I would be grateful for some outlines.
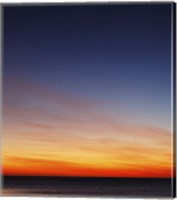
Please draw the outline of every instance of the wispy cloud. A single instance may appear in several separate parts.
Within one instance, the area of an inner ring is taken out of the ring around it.
[[[85,109],[87,109],[94,106],[95,104],[96,103],[83,97],[79,97],[73,94],[68,93],[60,89],[55,89],[47,87],[49,86],[44,86],[36,82],[37,83],[26,81],[23,79],[18,79],[12,76],[12,77],[8,78],[11,79],[4,83],[4,90],[5,104],[10,102],[11,103],[22,103],[21,107],[22,106],[26,104],[30,103],[30,101],[37,104],[39,101],[41,104],[41,106],[50,103],[50,105],[67,107],[69,109],[71,108],[76,110],[76,109],[80,110]],[[14,101],[17,100],[19,101]]]
[[[107,171],[107,175],[113,174],[118,176],[126,169],[133,172],[125,171],[131,176],[140,174],[142,176],[149,173],[155,176],[170,176],[172,164],[171,133],[167,130],[147,125],[132,124],[121,120],[121,115],[115,118],[100,110],[99,105],[103,102],[99,102],[72,94],[64,91],[45,87],[37,83],[33,83],[22,80],[17,80],[12,77],[10,81],[5,85],[4,102],[4,128],[3,141],[4,149],[3,153],[5,170],[9,168],[13,171],[12,163],[19,163],[14,169],[19,172],[23,165],[28,170],[32,165],[35,169],[39,165],[48,167],[47,174],[53,166],[56,174],[66,174],[64,168],[70,170],[75,170],[74,174],[84,175],[84,173],[92,175],[98,173],[98,169],[103,172]]]

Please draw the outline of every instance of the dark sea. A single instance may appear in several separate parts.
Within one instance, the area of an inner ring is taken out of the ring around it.
[[[68,177],[20,177],[4,176],[3,181],[2,196],[27,196],[60,197],[103,197],[107,198],[111,197],[120,198],[173,198],[175,195],[173,189],[173,185],[174,179],[150,178],[90,178]]]

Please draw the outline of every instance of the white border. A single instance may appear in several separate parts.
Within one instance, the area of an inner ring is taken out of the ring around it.
[[[171,0],[130,0],[88,0],[50,0],[52,1],[46,0],[0,0],[0,3],[3,4],[9,3],[8,4],[14,3],[17,4],[17,3],[21,4],[30,3],[94,3],[99,2],[99,3],[103,2],[108,3],[113,3],[118,2],[116,3],[124,2],[128,2],[126,3],[133,2],[131,3],[142,2],[147,2],[151,3],[156,2],[171,2],[173,1]],[[29,198],[31,198],[37,200],[42,200],[45,198],[46,200],[51,199],[58,199],[58,198],[62,200],[77,200],[75,199],[85,200],[89,199],[94,200],[98,200],[102,199],[107,200],[112,200],[117,198],[89,198],[88,197],[82,198],[68,198],[50,197],[0,197],[3,200],[19,200],[17,199],[25,200],[29,200]],[[173,88],[173,55],[172,55],[171,82],[172,80],[171,85]],[[174,103],[173,100],[173,90],[171,94],[172,101],[172,105],[171,110],[173,114],[173,104]],[[0,49],[0,61],[2,64],[2,49]],[[0,94],[2,94],[2,86],[0,86]],[[1,38],[2,36],[2,28],[1,28],[0,35]],[[0,122],[3,122],[2,121],[2,116],[0,116]],[[0,108],[1,114],[2,112],[2,110],[1,103]],[[173,115],[172,116],[172,120],[171,118],[172,123],[172,127],[173,125]],[[0,133],[1,134],[2,133],[1,129],[2,129],[0,125]],[[174,0],[173,2],[177,3],[177,0]],[[124,198],[123,200],[128,200],[128,198]],[[138,198],[131,198],[132,200],[135,199],[135,200]],[[2,12],[2,10],[0,10],[0,15]],[[177,76],[177,70],[176,72],[176,78]],[[0,28],[1,26],[2,27],[2,24],[0,24]],[[150,198],[153,199],[158,199],[156,198]],[[177,18],[177,13],[176,15],[176,20]],[[175,198],[173,199],[177,200],[177,198]],[[2,73],[2,69],[1,67],[1,71]],[[0,135],[0,139],[1,139],[1,135]],[[121,200],[121,198],[118,198],[119,199]],[[2,79],[0,80],[1,82],[2,80]],[[144,199],[142,198],[141,198],[139,199]],[[173,40],[172,43],[173,45]],[[173,131],[173,127],[172,128]]]

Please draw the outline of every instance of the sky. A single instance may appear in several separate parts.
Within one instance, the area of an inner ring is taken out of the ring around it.
[[[3,100],[3,174],[8,175],[84,176],[138,177],[170,177],[172,173],[173,162],[171,119],[171,45],[171,3],[159,4],[145,4],[89,5],[35,6],[4,6],[4,33]]]

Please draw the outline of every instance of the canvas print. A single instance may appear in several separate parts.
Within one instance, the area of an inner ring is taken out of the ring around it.
[[[2,150],[1,175],[2,179],[1,196],[7,196],[96,197],[135,198],[166,198],[175,196],[175,146],[174,111],[175,97],[174,89],[175,77],[174,72],[175,50],[174,46],[175,36],[175,6],[173,2],[167,3],[141,3],[93,4],[33,4],[19,4],[3,5],[2,12],[3,22],[2,31],[3,35],[2,100]]]

